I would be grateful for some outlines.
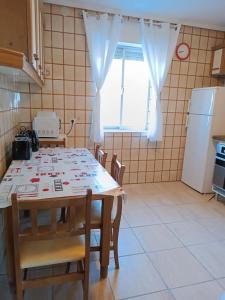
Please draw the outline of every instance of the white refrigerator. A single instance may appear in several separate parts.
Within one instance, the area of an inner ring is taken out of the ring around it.
[[[210,87],[206,88],[193,89],[192,96],[189,107],[189,112],[187,115],[187,132],[182,175],[182,181],[194,189],[202,193],[212,193],[212,182],[215,157],[215,145],[212,136],[217,135],[225,135],[225,87]]]

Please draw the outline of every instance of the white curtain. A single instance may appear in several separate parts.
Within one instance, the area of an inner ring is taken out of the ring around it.
[[[92,142],[99,143],[103,142],[104,134],[101,113],[101,89],[103,85],[112,61],[116,48],[118,42],[120,37],[122,17],[118,15],[110,16],[106,14],[97,15],[97,16],[87,14],[86,12],[83,12],[84,21],[86,34],[91,66],[93,79],[96,86],[96,98],[93,107],[92,122],[90,138]]]
[[[156,24],[152,22],[146,24],[142,18],[140,24],[141,28],[142,47],[143,49],[144,59],[148,66],[149,76],[152,94],[151,95],[151,99],[149,104],[148,133],[148,138],[153,141],[161,141],[163,133],[163,122],[161,109],[160,96],[162,88],[165,82],[175,49],[180,29],[180,25],[172,26],[168,23],[162,23]]]

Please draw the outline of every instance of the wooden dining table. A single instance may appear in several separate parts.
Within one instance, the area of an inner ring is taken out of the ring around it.
[[[82,195],[86,194],[87,189],[92,189],[93,194],[106,194],[118,196],[124,193],[117,183],[106,170],[101,166],[88,149],[84,148],[57,148],[40,148],[39,151],[33,153],[31,160],[12,161],[0,185],[0,208],[6,208],[7,235],[7,251],[9,267],[9,279],[14,282],[14,276],[12,231],[11,196],[14,192],[17,194],[18,199],[30,200]],[[111,213],[113,201],[106,201],[103,203],[102,216],[103,223],[102,234],[102,255],[100,255],[101,275],[102,278],[107,277],[109,261],[111,228]]]

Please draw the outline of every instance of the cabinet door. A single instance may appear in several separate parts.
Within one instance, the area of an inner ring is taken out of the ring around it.
[[[28,0],[29,5],[29,21],[30,21],[28,25],[29,35],[29,60],[37,71],[39,71],[40,61],[40,9],[41,9],[39,0]]]
[[[37,12],[36,16],[37,36],[37,53],[39,60],[37,61],[38,65],[37,67],[39,75],[43,81],[44,73],[44,69],[43,50],[43,22],[42,5],[42,1],[37,1],[37,8],[36,12]]]
[[[221,70],[221,65],[222,59],[223,49],[217,49],[219,50],[215,50],[214,53],[213,61],[212,70],[212,74],[219,74]]]
[[[29,51],[28,49],[27,34],[27,0],[19,0],[19,4],[17,0],[0,0],[0,47],[10,49],[17,51],[22,52],[27,56]]]
[[[218,46],[213,49],[213,54],[212,58],[211,69],[212,75],[219,76],[224,76],[225,74],[225,48],[223,44],[222,46]]]

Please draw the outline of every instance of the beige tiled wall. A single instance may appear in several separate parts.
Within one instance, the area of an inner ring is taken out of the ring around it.
[[[106,133],[104,147],[109,152],[109,161],[113,152],[117,152],[119,157],[126,166],[125,183],[168,181],[179,180],[181,175],[186,132],[185,127],[185,117],[189,100],[191,96],[191,90],[196,87],[219,85],[223,84],[221,80],[214,79],[209,76],[211,54],[211,47],[224,42],[224,32],[203,29],[187,26],[182,26],[178,42],[187,42],[191,47],[191,56],[186,60],[181,62],[174,57],[165,86],[162,92],[162,106],[164,121],[164,142],[156,143],[149,142],[141,133]],[[89,133],[91,118],[92,103],[95,95],[91,77],[91,72],[83,22],[79,9],[45,4],[45,31],[44,35],[46,76],[45,77],[45,85],[42,90],[33,87],[25,86],[21,96],[20,121],[28,126],[38,110],[56,110],[62,121],[62,131],[68,131],[70,120],[76,117],[79,121],[68,139],[68,145],[74,147],[85,147],[94,148],[89,142]]]
[[[18,86],[12,80],[12,78],[8,78],[0,74],[0,182],[8,166],[11,161],[11,149],[12,141],[17,130],[17,127],[19,123],[18,116],[18,109],[20,98],[20,94],[16,91],[18,91]],[[4,209],[0,209],[0,274],[6,273],[5,245],[4,237],[5,235]]]
[[[12,81],[12,80],[0,74],[0,181],[7,167],[11,160],[11,147],[12,141],[16,132],[17,127],[18,123],[18,109],[20,98],[20,94],[16,91],[18,90],[16,86]]]

